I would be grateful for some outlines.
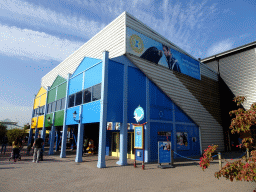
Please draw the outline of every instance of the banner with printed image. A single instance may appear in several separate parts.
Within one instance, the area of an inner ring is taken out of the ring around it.
[[[192,58],[176,50],[172,47],[167,46],[160,43],[134,30],[128,27],[127,28],[127,35],[126,37],[127,41],[126,48],[126,52],[160,65],[167,67],[171,70],[179,72],[200,80],[201,80],[200,67],[200,63]]]

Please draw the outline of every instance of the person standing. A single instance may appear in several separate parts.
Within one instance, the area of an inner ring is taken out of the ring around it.
[[[17,137],[16,140],[12,142],[12,147],[13,147],[12,151],[12,155],[14,160],[15,163],[16,161],[16,160],[19,156],[19,149],[20,145],[19,147],[19,141]]]
[[[6,135],[2,138],[2,142],[1,155],[4,148],[4,155],[6,151],[6,148],[8,141],[7,135]]]
[[[44,141],[43,139],[38,137],[35,141],[33,145],[34,149],[33,160],[32,162],[34,162],[38,163],[39,161],[40,154],[43,144],[44,146]]]

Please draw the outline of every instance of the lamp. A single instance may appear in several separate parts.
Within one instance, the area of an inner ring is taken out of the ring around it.
[[[76,120],[77,113],[75,112],[77,111],[74,111],[73,116],[74,121],[78,122],[79,124],[80,122],[80,120]]]
[[[52,123],[49,122],[51,122],[51,118],[49,117],[47,118],[48,124],[52,126]]]

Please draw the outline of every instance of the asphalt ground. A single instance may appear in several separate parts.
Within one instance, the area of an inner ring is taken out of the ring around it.
[[[83,162],[79,163],[75,163],[75,151],[67,150],[67,158],[60,158],[58,152],[51,156],[47,155],[47,147],[44,153],[44,161],[37,163],[32,163],[32,156],[26,156],[26,147],[24,147],[21,153],[22,157],[21,161],[14,162],[13,160],[9,161],[11,150],[9,146],[6,153],[0,156],[0,191],[8,192],[17,191],[64,191],[97,191],[119,191],[123,192],[128,191],[153,191],[188,192],[216,192],[220,191],[241,192],[252,192],[256,187],[256,183],[242,181],[230,181],[223,178],[218,179],[213,176],[219,167],[218,160],[214,160],[206,171],[202,171],[199,165],[199,161],[184,160],[176,160],[174,164],[175,168],[169,168],[163,169],[159,168],[157,163],[146,164],[143,171],[140,163],[135,169],[132,160],[128,160],[128,166],[120,166],[116,164],[118,158],[106,156],[106,168],[101,169],[97,168],[97,155],[87,155],[83,157]],[[226,153],[225,156],[229,156],[227,160],[240,156],[242,153]]]

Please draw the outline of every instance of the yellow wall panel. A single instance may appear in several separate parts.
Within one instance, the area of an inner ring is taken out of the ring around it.
[[[44,106],[46,103],[46,92],[45,94],[41,95],[40,106]]]
[[[38,108],[40,100],[40,97],[36,97],[38,98],[35,98],[34,105],[34,109]]]
[[[44,119],[44,115],[38,117],[38,121],[37,128],[42,128],[43,126]]]
[[[41,87],[36,96],[37,97],[47,92],[43,87]]]
[[[32,117],[31,128],[35,128],[37,123],[37,117],[34,117],[33,119]]]

